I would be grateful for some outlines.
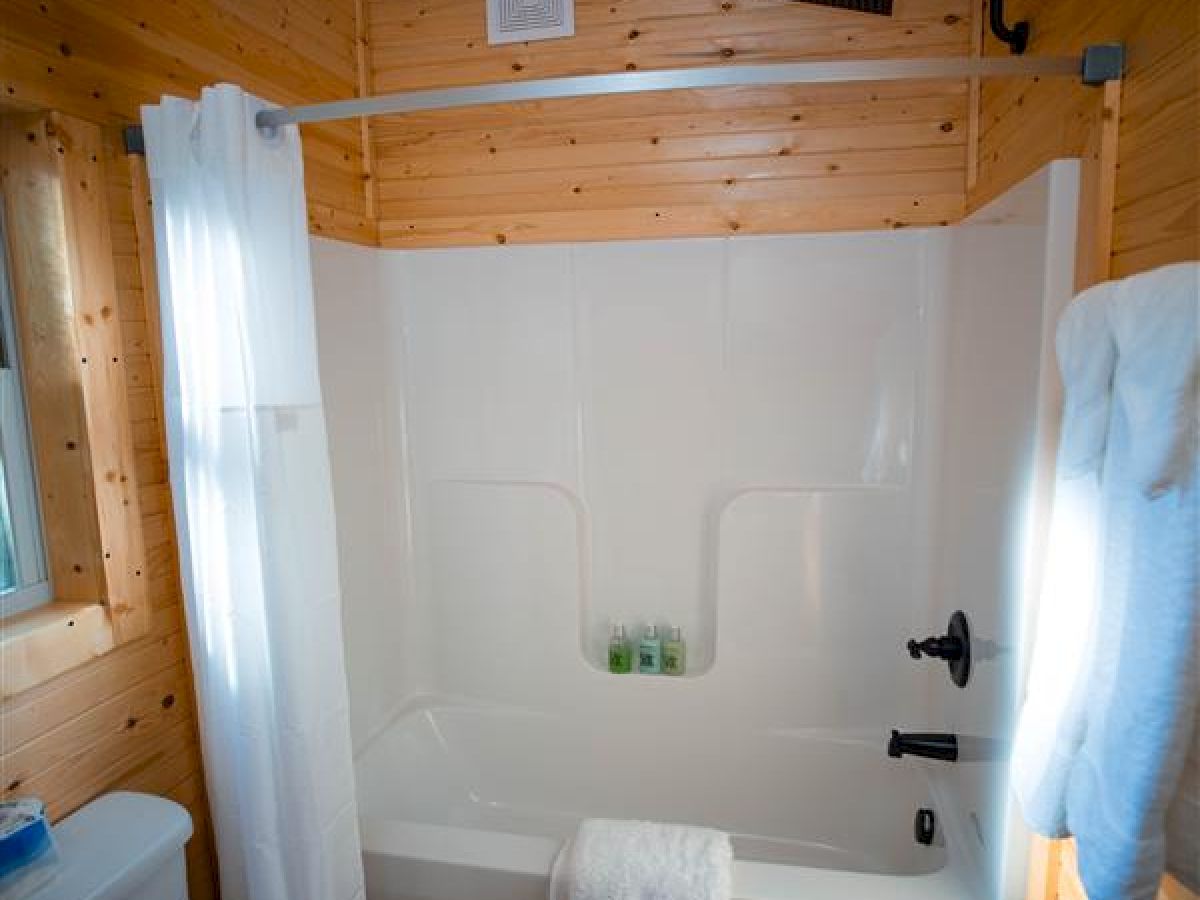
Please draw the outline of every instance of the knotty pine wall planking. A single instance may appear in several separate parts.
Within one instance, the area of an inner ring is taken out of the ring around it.
[[[267,100],[284,105],[343,99],[355,96],[360,84],[356,0],[124,0],[118,4],[94,0],[0,0],[0,104],[28,109],[53,109],[100,124],[115,125],[137,122],[139,106],[167,94],[195,97],[203,85],[231,81]],[[310,229],[315,233],[360,243],[375,244],[375,223],[367,204],[362,138],[358,121],[348,121],[302,127]]]
[[[0,767],[4,797],[40,794],[57,820],[101,793],[122,787],[170,796],[189,808],[197,833],[188,846],[189,887],[194,900],[216,896],[215,866],[197,734],[168,485],[159,424],[160,392],[153,361],[146,288],[135,209],[134,172],[120,147],[119,126],[137,120],[139,106],[167,93],[193,97],[204,84],[232,80],[274,102],[292,103],[352,97],[359,84],[354,0],[180,0],[170,3],[135,0],[114,4],[81,0],[0,0],[0,111],[53,109],[106,126],[104,169],[127,376],[128,414],[136,447],[135,467],[146,545],[151,611],[150,634],[4,702],[0,709]],[[376,242],[375,222],[367,213],[359,123],[349,122],[303,129],[310,229],[315,233],[367,244]]]
[[[1200,4],[1193,0],[1102,0],[1015,0],[1005,5],[1008,20],[1028,19],[1032,25],[1031,54],[1056,55],[1080,52],[1088,43],[1120,41],[1127,45],[1128,67],[1121,91],[1117,148],[1117,168],[1110,272],[1114,277],[1132,274],[1167,263],[1200,258]],[[978,180],[969,193],[969,208],[979,207],[1051,159],[1082,155],[1089,127],[1103,114],[1102,92],[1069,79],[1022,79],[986,81],[982,89]],[[1004,52],[989,35],[985,48],[988,53]]]
[[[526,103],[374,118],[371,127],[382,245],[407,247],[898,227],[955,221],[964,209],[968,98],[966,82],[931,82],[730,88]],[[487,43],[483,2],[476,0],[368,1],[370,93],[543,77],[721,64],[813,59],[965,56],[970,48],[969,0],[897,0],[892,18],[777,0],[577,0],[575,38],[491,47]]]

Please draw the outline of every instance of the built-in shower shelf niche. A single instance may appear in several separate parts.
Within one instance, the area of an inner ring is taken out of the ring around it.
[[[711,617],[696,616],[692,608],[703,606],[690,596],[679,598],[674,614],[651,617],[640,611],[647,605],[598,594],[592,570],[592,525],[585,501],[567,485],[525,480],[450,478],[431,482],[420,502],[427,514],[426,550],[430,584],[434,598],[434,658],[449,661],[444,679],[468,695],[483,686],[472,682],[486,659],[505,665],[485,666],[487,690],[513,700],[555,690],[553,673],[574,667],[581,659],[596,670],[608,673],[608,645],[612,622],[625,624],[634,652],[643,629],[653,622],[664,637],[672,625],[681,627],[688,645],[688,668],[682,678],[698,677],[712,667],[715,638]]]
[[[680,627],[687,647],[687,678],[703,677],[723,654],[745,663],[772,615],[744,621],[758,603],[790,604],[832,561],[813,548],[819,519],[842,515],[846,493],[893,493],[910,482],[925,236],[918,232],[869,234],[563,245],[420,252],[403,256],[404,393],[418,546],[427,572],[422,589],[440,642],[435,659],[484,656],[448,678],[464,693],[504,694],[520,659],[534,655],[567,666],[563,651],[606,674],[611,626],[621,622],[634,648],[646,623]],[[787,582],[791,596],[756,581],[749,562],[774,567],[757,553],[779,531],[798,543],[774,548],[777,555],[812,562]],[[836,560],[849,567],[886,553],[846,535],[856,555]],[[799,624],[809,636],[827,633],[817,600]],[[448,636],[470,632],[471,642]]]

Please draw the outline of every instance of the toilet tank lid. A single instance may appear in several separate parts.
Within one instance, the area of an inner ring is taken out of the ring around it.
[[[182,806],[164,798],[132,792],[114,792],[96,799],[53,827],[62,867],[58,875],[42,892],[34,893],[34,900],[117,900],[182,850],[192,833],[191,817]]]

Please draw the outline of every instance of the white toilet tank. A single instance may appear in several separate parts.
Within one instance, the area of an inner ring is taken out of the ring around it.
[[[56,825],[53,830],[57,842],[60,867],[54,879],[32,895],[31,900],[187,900],[184,847],[192,832],[192,822],[186,810],[178,804],[160,797],[128,792],[114,792],[96,799]]]

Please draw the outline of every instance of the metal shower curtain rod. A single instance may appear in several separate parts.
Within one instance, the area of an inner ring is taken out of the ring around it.
[[[909,59],[841,60],[724,66],[562,77],[405,92],[300,106],[267,109],[257,112],[255,124],[262,128],[420,111],[437,110],[492,104],[700,88],[775,85],[1028,76],[1074,76],[1091,86],[1122,78],[1125,52],[1122,44],[1100,44],[1087,47],[1082,56],[1060,57],[1001,56]],[[124,129],[126,153],[145,154],[141,125],[131,125]]]
[[[1062,57],[993,56],[972,58],[943,58],[816,61],[789,63],[739,65],[562,77],[405,92],[258,111],[255,122],[262,129],[287,124],[313,123],[368,116],[445,109],[491,104],[697,88],[983,77],[1024,76],[1075,76],[1092,85],[1122,77],[1123,49],[1119,43],[1089,46],[1082,56]]]

